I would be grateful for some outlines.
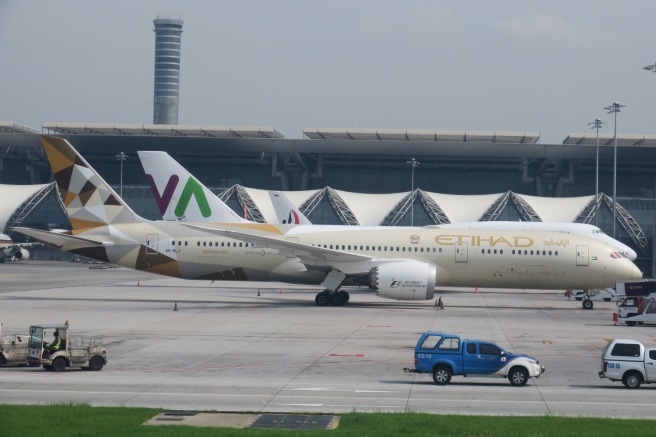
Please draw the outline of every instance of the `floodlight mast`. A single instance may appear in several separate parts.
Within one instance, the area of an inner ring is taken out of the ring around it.
[[[613,104],[603,108],[609,113],[607,114],[614,114],[614,151],[613,174],[613,213],[612,218],[613,222],[612,231],[612,236],[615,240],[616,236],[616,197],[617,175],[617,113],[621,112],[621,108],[626,107],[626,105],[622,105],[618,102],[614,102]]]
[[[586,123],[591,126],[591,129],[596,129],[596,175],[595,198],[595,225],[598,226],[598,215],[600,199],[599,194],[599,130],[605,122],[602,122],[599,118],[595,118],[594,122]]]
[[[123,162],[130,157],[122,151],[119,154],[115,155],[115,158],[120,161],[120,196],[122,199],[123,195],[122,189],[123,187]]]
[[[411,226],[414,226],[414,171],[416,166],[420,165],[420,162],[418,161],[413,157],[408,161],[405,162],[411,166]]]

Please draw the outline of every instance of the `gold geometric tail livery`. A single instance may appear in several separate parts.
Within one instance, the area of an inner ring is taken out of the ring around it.
[[[101,226],[124,223],[133,223],[142,221],[106,183],[70,145],[66,140],[51,136],[42,136],[41,141],[49,161],[59,189],[59,193],[68,215],[73,231],[73,235],[79,234]]]

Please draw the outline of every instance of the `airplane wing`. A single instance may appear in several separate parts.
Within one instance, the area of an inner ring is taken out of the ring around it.
[[[14,227],[13,230],[36,239],[48,245],[58,248],[66,247],[66,250],[72,250],[82,248],[109,246],[114,244],[111,242],[107,242],[97,241],[65,234],[54,232],[21,227]]]
[[[180,223],[185,226],[213,234],[246,242],[256,244],[258,248],[264,248],[275,249],[281,254],[298,257],[305,265],[320,266],[327,266],[334,267],[346,273],[350,274],[365,273],[369,271],[369,261],[375,258],[365,255],[345,252],[337,250],[323,248],[319,247],[287,240],[280,238],[258,235],[237,231],[207,227],[186,223]]]

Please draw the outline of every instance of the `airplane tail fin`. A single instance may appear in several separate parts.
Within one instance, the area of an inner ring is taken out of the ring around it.
[[[74,235],[107,225],[145,221],[132,210],[111,188],[100,176],[72,146],[69,142],[62,138],[43,135],[41,141],[56,181],[60,196],[72,227]]]
[[[167,153],[160,151],[139,151],[138,153],[143,167],[159,208],[164,220],[183,220],[192,222],[250,223],[238,215]]]
[[[280,224],[312,224],[310,220],[297,208],[289,200],[284,194],[279,191],[270,191],[269,194],[275,211]]]

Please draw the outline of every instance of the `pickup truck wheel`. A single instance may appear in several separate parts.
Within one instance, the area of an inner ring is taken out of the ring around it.
[[[60,372],[65,370],[66,368],[66,362],[64,358],[62,357],[57,357],[52,363],[52,369],[56,372]]]
[[[524,386],[527,382],[529,378],[528,372],[525,368],[521,367],[513,367],[511,371],[508,376],[509,382],[514,386]]]
[[[446,366],[439,366],[434,368],[432,373],[434,382],[437,385],[447,385],[450,381],[452,376],[452,372],[450,368]]]
[[[640,374],[633,371],[631,371],[624,374],[622,380],[622,381],[626,388],[634,389],[638,388],[642,382],[642,378]]]
[[[103,359],[99,356],[95,356],[90,359],[88,369],[92,371],[99,371],[103,368],[104,364],[104,363]]]

